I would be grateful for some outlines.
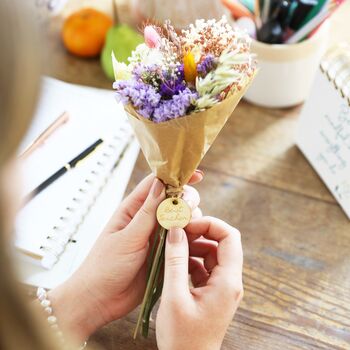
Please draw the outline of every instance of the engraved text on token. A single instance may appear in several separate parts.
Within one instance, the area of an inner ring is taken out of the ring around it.
[[[182,228],[186,226],[189,222],[191,218],[191,209],[188,205],[183,199],[179,198],[169,198],[161,202],[157,210],[157,218],[160,225],[166,229],[169,229],[173,227]]]

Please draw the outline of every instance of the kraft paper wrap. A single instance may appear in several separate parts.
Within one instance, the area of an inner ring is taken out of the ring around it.
[[[175,195],[181,192],[182,188],[188,181],[232,113],[247,89],[249,84],[241,90],[236,92],[221,102],[206,110],[201,112],[192,113],[186,116],[159,123],[155,123],[139,115],[135,109],[130,105],[125,106],[129,119],[137,137],[144,155],[153,173],[169,187],[173,189],[173,194]]]

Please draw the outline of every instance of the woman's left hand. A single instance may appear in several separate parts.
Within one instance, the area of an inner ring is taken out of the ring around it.
[[[63,332],[69,332],[79,341],[84,340],[96,330],[109,322],[125,315],[135,308],[141,301],[144,293],[146,282],[146,260],[148,252],[149,241],[156,228],[156,210],[161,201],[165,199],[165,189],[161,181],[150,175],[144,179],[124,201],[114,214],[93,247],[83,264],[69,280],[49,293],[53,311]],[[200,199],[198,193],[193,187],[185,186],[183,197],[193,209],[193,216],[200,216],[201,212],[198,207]],[[204,175],[199,171],[195,171],[189,183],[193,184],[201,181]]]

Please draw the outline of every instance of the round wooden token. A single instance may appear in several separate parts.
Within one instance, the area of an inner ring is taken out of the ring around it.
[[[169,229],[174,227],[181,228],[185,227],[189,222],[191,218],[191,209],[187,203],[183,199],[179,198],[168,198],[163,201],[159,204],[157,211],[157,219],[160,225],[166,229]]]

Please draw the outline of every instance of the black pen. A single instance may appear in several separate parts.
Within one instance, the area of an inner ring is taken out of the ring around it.
[[[282,44],[284,32],[288,24],[290,11],[293,1],[289,0],[281,0],[278,2],[273,4],[273,12],[272,10],[268,19],[257,32],[257,37],[259,41],[270,44]]]
[[[67,172],[77,166],[77,164],[93,152],[103,141],[102,139],[99,139],[87,148],[57,171],[47,179],[39,185],[25,197],[24,204],[26,204],[33,198],[45,189],[55,181]]]

